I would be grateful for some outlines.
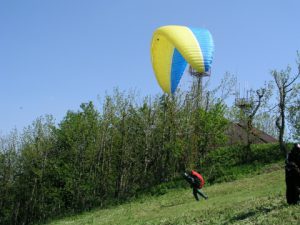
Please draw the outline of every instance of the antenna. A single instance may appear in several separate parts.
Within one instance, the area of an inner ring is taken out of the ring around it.
[[[246,81],[243,90],[243,94],[241,98],[240,89],[240,83],[239,86],[239,91],[238,89],[237,94],[235,100],[235,105],[239,108],[245,113],[249,112],[249,111],[253,106],[253,100],[251,98],[251,94],[247,87],[246,86]]]
[[[195,77],[200,78],[208,76],[212,75],[211,74],[211,70],[210,70],[207,72],[199,72],[195,70],[195,69],[190,66],[192,65],[189,65],[189,74]]]
[[[210,70],[207,72],[199,72],[194,69],[190,64],[189,66],[189,73],[192,77],[196,79],[197,83],[196,88],[196,97],[195,95],[196,101],[196,108],[199,108],[203,99],[203,86],[202,81],[203,77],[205,77],[210,76],[211,72],[211,70]]]

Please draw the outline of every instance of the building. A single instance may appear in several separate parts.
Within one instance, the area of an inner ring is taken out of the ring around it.
[[[228,128],[227,132],[226,132],[228,136],[228,143],[229,145],[242,144],[247,144],[247,135],[246,126],[241,124],[242,123],[231,123]],[[255,128],[253,128],[250,137],[253,144],[273,143],[279,142],[278,141],[278,140],[265,132]]]

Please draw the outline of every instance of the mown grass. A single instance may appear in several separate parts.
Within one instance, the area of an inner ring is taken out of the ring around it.
[[[161,196],[147,196],[125,204],[107,209],[96,210],[49,223],[48,225],[85,225],[89,224],[134,225],[177,225],[212,224],[281,224],[300,224],[300,206],[288,206],[285,201],[285,190],[283,162],[268,165],[261,174],[225,183],[221,183],[206,187],[202,190],[209,195],[209,199],[196,202],[193,197],[190,189],[186,189],[170,190],[165,194]]]

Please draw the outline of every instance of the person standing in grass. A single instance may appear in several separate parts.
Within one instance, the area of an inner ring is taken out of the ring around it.
[[[189,171],[191,172],[185,172],[183,176],[184,176],[185,180],[190,184],[193,189],[193,194],[196,200],[199,201],[199,199],[198,195],[206,199],[208,199],[208,197],[205,193],[201,191],[201,188],[204,186],[205,182],[201,174],[193,170]]]
[[[285,173],[286,177],[285,176],[286,186],[286,195],[287,203],[290,204],[295,204],[300,203],[300,196],[299,198],[300,192],[300,144],[294,144],[293,148],[289,154],[287,156],[285,169]]]

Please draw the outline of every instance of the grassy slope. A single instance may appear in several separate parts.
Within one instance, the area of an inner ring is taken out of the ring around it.
[[[130,203],[124,204],[113,208],[101,210],[97,210],[61,220],[53,221],[50,225],[77,225],[90,224],[135,225],[140,224],[147,225],[158,224],[171,225],[180,224],[184,225],[191,224],[289,224],[300,224],[300,206],[288,206],[285,202],[285,191],[283,163],[267,166],[262,174],[242,179],[232,182],[217,184],[208,187],[204,187],[203,191],[209,195],[209,199],[198,202],[194,200],[190,189],[170,190],[166,195],[155,197],[145,197]]]

